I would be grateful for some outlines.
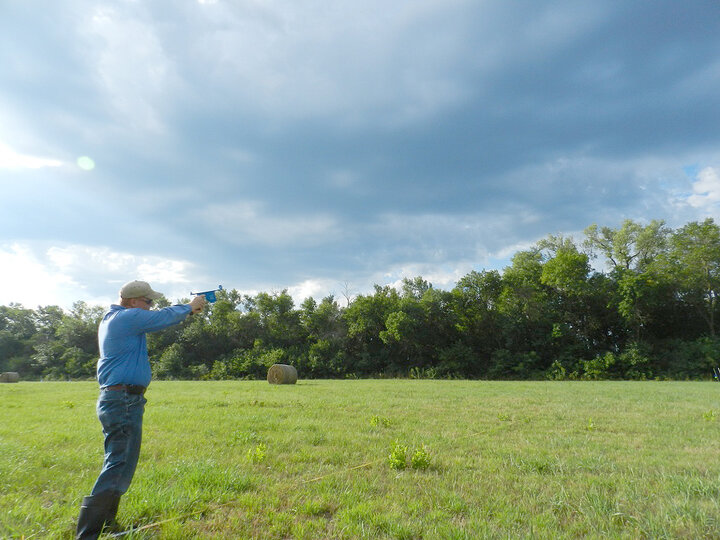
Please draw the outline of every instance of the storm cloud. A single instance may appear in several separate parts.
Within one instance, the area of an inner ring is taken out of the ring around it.
[[[428,1],[401,3],[341,1],[329,4],[279,1],[83,2],[69,0],[38,6],[33,2],[6,2],[0,18],[0,205],[0,260],[4,261],[4,283],[17,283],[0,291],[0,303],[67,304],[73,300],[110,302],[121,282],[143,276],[173,299],[217,283],[244,291],[290,289],[299,301],[305,293],[318,297],[350,287],[357,293],[418,274],[444,288],[472,269],[503,268],[511,254],[551,233],[578,234],[592,222],[615,227],[626,217],[643,222],[660,218],[672,226],[718,214],[720,157],[720,41],[717,30],[720,6],[717,2]]]

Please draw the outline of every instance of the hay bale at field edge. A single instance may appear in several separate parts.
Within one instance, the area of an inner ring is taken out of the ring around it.
[[[20,376],[19,378],[19,373],[15,372],[5,372],[1,374],[0,375],[0,382],[5,383],[15,383],[19,382]]]
[[[268,369],[267,379],[270,384],[295,384],[298,378],[297,371],[293,366],[284,364],[274,364]]]

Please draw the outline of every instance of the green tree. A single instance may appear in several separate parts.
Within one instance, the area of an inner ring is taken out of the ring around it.
[[[301,342],[303,334],[299,311],[294,309],[294,302],[286,289],[278,293],[269,294],[262,292],[257,295],[254,300],[254,308],[259,315],[260,325],[264,332],[263,341],[272,348],[286,348]]]
[[[33,375],[38,376],[45,372],[50,371],[61,374],[65,373],[65,362],[62,358],[65,350],[58,334],[60,328],[67,316],[61,308],[57,306],[38,307],[33,315],[36,330],[32,340],[33,346],[33,351],[30,357],[26,362],[26,366],[31,368]]]
[[[605,256],[611,268],[611,274],[617,285],[616,309],[624,318],[633,337],[634,341],[638,342],[654,329],[664,319],[667,309],[668,285],[658,270],[658,262],[667,251],[670,229],[666,227],[663,221],[654,220],[645,226],[626,219],[618,230],[605,227],[598,229],[597,225],[592,225],[585,230],[586,238],[585,246],[593,253],[598,250]]]
[[[505,344],[504,327],[504,315],[500,312],[501,296],[504,289],[503,278],[500,272],[493,270],[480,272],[472,271],[460,279],[452,291],[453,310],[456,318],[455,324],[458,335],[458,342],[455,346],[455,361],[459,363],[457,373],[466,376],[487,376],[494,351],[503,348]]]
[[[347,333],[346,323],[342,317],[342,312],[333,295],[323,298],[319,305],[313,298],[306,299],[301,306],[300,315],[301,321],[306,337],[307,351],[303,358],[305,363],[299,367],[307,370],[308,374],[317,377],[331,377],[343,375],[347,369],[345,354],[343,348]]]
[[[456,310],[455,298],[452,292],[439,290],[431,286],[423,294],[419,301],[420,312],[422,317],[417,338],[421,348],[418,352],[419,368],[433,368],[438,376],[456,376],[469,374],[473,373],[475,358],[473,351],[462,342],[461,335],[459,331],[459,320]]]
[[[500,297],[500,310],[503,315],[505,346],[493,354],[492,366],[489,374],[494,377],[502,377],[517,376],[526,377],[538,375],[549,367],[552,345],[550,338],[556,317],[553,312],[554,306],[551,300],[552,290],[542,283],[543,267],[543,256],[538,248],[516,253],[512,259],[512,265],[506,268],[503,277],[503,290]],[[500,354],[500,350],[507,350],[509,354]]]
[[[0,371],[17,371],[24,375],[35,374],[37,370],[30,366],[28,360],[33,351],[32,343],[36,330],[34,314],[32,310],[26,309],[20,304],[12,303],[8,306],[0,306]]]
[[[417,319],[409,315],[405,310],[391,312],[385,322],[385,330],[379,331],[379,336],[384,344],[392,349],[391,361],[395,372],[405,368],[412,367],[412,359],[411,354],[415,349],[417,344],[415,340],[417,329]],[[405,305],[406,309],[410,306]]]
[[[701,222],[691,222],[674,233],[671,238],[671,248],[669,256],[670,268],[678,282],[682,301],[693,307],[705,322],[709,336],[715,337],[717,329],[718,295],[720,295],[720,229],[713,219],[709,218]]]
[[[348,360],[354,367],[354,373],[363,375],[378,374],[384,372],[391,363],[391,357],[381,338],[380,333],[387,330],[386,321],[391,313],[398,311],[400,303],[400,295],[393,287],[374,285],[374,295],[359,295],[343,312],[343,318],[347,326],[348,338],[345,346]]]
[[[580,296],[586,292],[588,276],[591,270],[588,255],[579,252],[571,238],[567,238],[551,236],[537,245],[539,249],[546,250],[548,254],[542,268],[540,279],[541,283],[550,287],[567,296]]]
[[[595,223],[585,229],[586,240],[584,245],[592,252],[598,250],[605,256],[614,270],[635,270],[642,273],[666,248],[668,235],[672,232],[665,225],[664,221],[653,220],[648,225],[644,226],[628,219],[623,222],[621,227],[617,229],[606,227],[599,228]]]
[[[46,370],[45,374],[49,376],[67,376],[75,378],[89,378],[95,375],[96,365],[99,355],[97,336],[97,330],[104,311],[101,306],[91,306],[81,300],[74,303],[69,314],[62,319],[56,333],[63,351],[61,358],[63,363],[62,370]]]
[[[417,300],[420,300],[426,292],[432,289],[432,284],[425,280],[420,276],[412,278],[403,278],[401,288],[402,296],[406,298],[413,298]]]
[[[598,279],[591,279],[591,269],[588,255],[579,251],[572,238],[552,235],[538,243],[538,249],[542,250],[544,260],[540,280],[547,288],[547,315],[552,317],[553,323],[549,346],[554,362],[553,370],[557,369],[559,364],[566,373],[576,372],[583,359],[590,358],[594,354],[599,335],[605,329],[602,314],[606,305],[597,310],[597,296],[599,291],[592,286],[597,283]]]

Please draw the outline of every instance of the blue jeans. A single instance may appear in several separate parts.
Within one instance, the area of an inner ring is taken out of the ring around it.
[[[139,456],[142,436],[142,421],[146,399],[141,395],[129,394],[125,391],[114,391],[102,390],[97,403],[97,414],[103,428],[105,453],[103,467],[90,494],[94,495],[108,491],[114,492],[121,495],[127,491],[134,475]]]

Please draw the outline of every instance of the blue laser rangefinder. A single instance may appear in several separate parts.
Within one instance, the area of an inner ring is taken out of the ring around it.
[[[195,296],[204,295],[207,301],[211,303],[213,303],[216,301],[216,297],[215,293],[218,291],[224,290],[223,289],[222,285],[218,285],[218,289],[201,292],[191,292],[190,294]]]

